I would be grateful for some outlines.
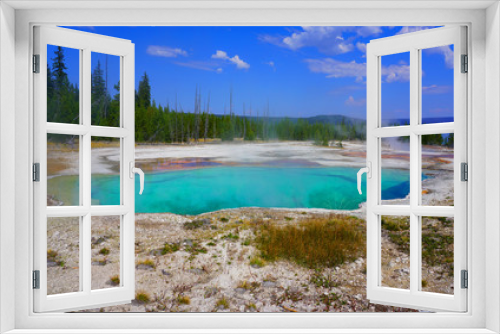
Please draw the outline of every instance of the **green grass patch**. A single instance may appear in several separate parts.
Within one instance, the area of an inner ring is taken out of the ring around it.
[[[148,266],[154,269],[156,268],[156,266],[155,262],[151,259],[147,259],[137,262],[137,265],[143,265]]]
[[[405,254],[409,255],[410,247],[410,221],[409,217],[389,216],[383,216],[381,219],[382,230],[386,231],[389,238],[393,243],[397,245],[398,250],[399,250]]]
[[[250,265],[252,266],[261,268],[261,267],[265,266],[266,263],[265,260],[260,257],[252,257],[250,260]]]
[[[107,248],[102,248],[99,252],[99,254],[104,255],[108,255],[110,254],[110,250]]]
[[[232,232],[228,233],[227,235],[223,236],[224,239],[237,240],[239,239],[239,236],[237,234],[233,234]]]
[[[229,307],[229,301],[224,297],[220,299],[216,302],[216,306],[218,307],[222,306],[224,309],[228,309]]]
[[[177,244],[173,244],[165,243],[163,248],[162,249],[161,254],[164,255],[178,251],[180,248],[181,247]]]
[[[197,219],[183,224],[183,227],[188,230],[192,230],[202,228],[209,228],[211,225],[211,221],[208,219]]]

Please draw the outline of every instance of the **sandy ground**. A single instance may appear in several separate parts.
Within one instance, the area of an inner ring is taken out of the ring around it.
[[[148,214],[136,214],[136,290],[145,294],[147,300],[135,300],[130,304],[90,310],[98,312],[344,312],[381,312],[412,311],[370,304],[366,297],[366,269],[364,256],[338,267],[325,269],[319,273],[282,260],[260,267],[250,265],[249,260],[258,250],[243,241],[252,239],[251,231],[237,229],[238,221],[263,218],[278,222],[291,219],[291,223],[304,219],[330,215],[332,210],[304,209],[276,209],[242,208],[208,213],[197,216],[181,216],[168,213]],[[272,165],[276,163],[289,162],[320,166],[365,167],[365,143],[356,142],[344,143],[344,148],[320,147],[305,142],[285,142],[287,143],[180,145],[139,145],[136,149],[137,163],[146,171],[188,168],[199,163],[214,162],[226,165]],[[48,223],[49,248],[54,251],[50,260],[48,289],[50,294],[78,291],[78,225],[69,218],[61,218]],[[119,272],[119,231],[109,217],[94,217],[92,228],[92,289],[113,287],[119,284],[115,277]],[[422,169],[430,177],[422,182],[422,203],[432,205],[453,205],[453,152],[424,146]],[[384,251],[382,256],[383,282],[402,288],[407,288],[409,259],[383,234]],[[77,152],[56,146],[48,154],[49,176],[75,174],[78,170]],[[92,172],[99,174],[112,174],[117,172],[119,148],[102,146],[92,150]],[[426,266],[423,275],[432,291],[448,293],[453,292],[453,279],[442,274],[439,268]],[[409,168],[408,151],[383,147],[384,168]],[[218,230],[238,234],[238,239],[229,239],[213,231],[186,230],[182,225],[195,219],[205,219]],[[319,286],[313,282],[318,274],[336,283],[331,286]],[[365,206],[359,209],[342,213],[365,218]],[[162,250],[165,244],[179,246],[177,250],[163,254]],[[384,204],[405,204],[409,199],[386,201]]]

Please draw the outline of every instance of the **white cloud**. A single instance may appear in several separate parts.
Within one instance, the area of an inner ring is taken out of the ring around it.
[[[324,54],[333,55],[346,53],[354,50],[355,48],[353,41],[356,37],[366,37],[381,34],[382,28],[377,26],[359,27],[312,26],[303,26],[300,31],[298,30],[287,36],[278,36],[264,35],[259,37],[261,41],[277,45],[278,46],[290,49],[295,51],[305,47],[314,47]],[[350,37],[346,38],[342,35],[347,32],[351,33]],[[356,33],[353,36],[352,32]]]
[[[269,43],[295,51],[305,47],[316,47],[320,52],[331,55],[341,54],[352,51],[355,48],[350,39],[346,41],[341,34],[346,31],[346,27],[318,26],[308,27],[310,26],[303,26],[300,31],[296,31],[288,36],[278,36],[264,35],[259,37],[261,41]],[[353,28],[347,26],[347,29],[352,30]]]
[[[325,58],[323,59],[307,59],[305,60],[308,65],[310,71],[316,73],[321,73],[326,74],[327,78],[354,77],[357,82],[361,82],[366,75],[366,63],[357,63],[356,61],[346,62],[339,61],[331,58]],[[401,64],[387,66],[382,68],[382,74],[384,81],[389,83],[394,82],[404,82],[409,80],[409,65],[403,63]]]
[[[245,62],[241,59],[240,59],[238,55],[233,56],[235,57],[229,58],[229,62],[230,61],[236,65],[238,69],[247,69],[251,66],[249,64]]]
[[[274,72],[276,71],[276,69],[274,61],[268,61],[270,62],[265,62],[263,63],[271,67]]]
[[[366,105],[366,99],[362,99],[362,98],[357,100],[352,97],[354,96],[349,96],[349,98],[345,101],[345,105],[353,107],[361,107]]]
[[[382,67],[382,75],[384,79],[385,77],[385,82],[389,83],[394,82],[405,82],[409,81],[410,71],[410,66],[406,64],[402,63],[404,64],[391,65],[384,67]]]
[[[250,65],[244,61],[237,55],[233,56],[234,57],[229,57],[225,51],[217,50],[215,54],[210,57],[214,59],[219,59],[228,61],[234,64],[235,64],[238,69],[246,69],[250,68]]]
[[[445,94],[452,91],[452,86],[442,86],[433,85],[429,86],[423,86],[422,88],[422,92],[423,94],[434,95]]]
[[[362,63],[357,63],[353,60],[352,62],[344,62],[329,58],[323,59],[307,59],[305,60],[308,64],[310,71],[317,73],[322,73],[326,74],[328,78],[355,77],[357,81],[362,81],[363,77],[366,77],[366,64]]]
[[[179,48],[174,48],[165,46],[149,45],[146,51],[149,55],[163,57],[170,58],[174,58],[178,56],[186,56],[188,55],[186,51]]]
[[[357,49],[362,52],[365,53],[366,53],[366,43],[358,42],[356,44]]]
[[[211,58],[216,59],[229,59],[229,58],[226,52],[219,50],[218,49],[214,55],[213,54]]]
[[[382,28],[379,26],[363,26],[361,27],[357,27],[356,30],[357,34],[362,37],[366,37],[380,34],[381,32],[382,34]]]
[[[223,69],[221,68],[217,68],[216,71],[218,73],[222,73],[223,71]]]
[[[432,28],[433,27],[411,26],[403,26],[396,34],[396,35],[403,34],[420,31],[425,30]]]
[[[289,36],[282,39],[283,46],[293,50],[297,50],[304,47],[316,47],[321,52],[332,55],[345,53],[353,50],[354,47],[350,41],[346,41],[342,36],[343,28],[339,27],[326,26],[326,27],[319,26],[313,27],[309,27],[302,27],[303,31],[296,32]]]
[[[447,46],[442,46],[428,49],[424,49],[424,52],[430,54],[439,54],[443,55],[446,67],[449,68],[453,69],[454,67],[454,53],[450,46],[446,45]]]

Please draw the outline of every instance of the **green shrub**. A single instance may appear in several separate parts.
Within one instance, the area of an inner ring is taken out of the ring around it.
[[[102,248],[99,252],[99,254],[104,255],[109,255],[110,251],[108,248]]]

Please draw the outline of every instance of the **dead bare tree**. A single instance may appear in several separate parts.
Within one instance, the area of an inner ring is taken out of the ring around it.
[[[244,139],[246,135],[246,117],[245,113],[246,113],[245,107],[245,103],[243,103],[243,136],[242,136],[244,141]]]
[[[209,122],[210,104],[210,91],[208,95],[206,110],[205,113],[205,121],[204,138],[204,143],[206,143],[208,132]]]

